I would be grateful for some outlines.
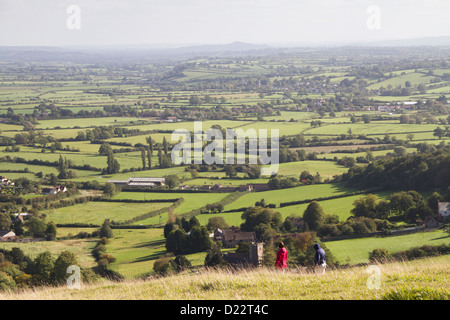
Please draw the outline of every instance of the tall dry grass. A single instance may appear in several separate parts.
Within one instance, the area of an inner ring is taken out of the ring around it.
[[[81,300],[85,299],[94,300],[159,300],[242,300],[290,300],[305,299],[309,300],[324,299],[329,300],[354,299],[381,299],[389,294],[415,291],[419,293],[423,291],[439,293],[441,298],[450,296],[449,256],[412,261],[375,264],[379,271],[379,287],[376,287],[377,282],[372,280],[376,273],[369,273],[367,267],[356,267],[344,269],[328,269],[326,274],[316,274],[310,271],[301,269],[287,270],[284,274],[267,268],[263,268],[251,270],[203,270],[193,273],[179,274],[161,278],[151,278],[143,280],[129,280],[118,283],[106,281],[93,284],[83,284],[80,289],[70,289],[64,286],[60,287],[43,287],[12,292],[6,292],[0,293],[0,299],[5,300],[11,299],[40,300]]]

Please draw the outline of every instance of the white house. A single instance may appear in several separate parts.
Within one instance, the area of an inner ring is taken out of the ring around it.
[[[444,219],[450,217],[450,202],[438,202],[438,215]]]

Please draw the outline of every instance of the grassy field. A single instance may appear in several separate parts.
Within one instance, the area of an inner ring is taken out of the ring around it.
[[[274,204],[278,206],[281,202],[286,202],[311,199],[315,199],[320,197],[324,197],[343,194],[355,191],[344,187],[338,184],[318,184],[316,185],[311,185],[295,187],[287,189],[274,190],[250,193],[241,197],[229,205],[225,206],[225,210],[231,210],[254,205],[254,203],[263,199],[269,204]]]
[[[346,197],[328,200],[319,201],[320,206],[324,209],[325,214],[330,215],[337,215],[340,221],[344,221],[351,216],[351,209],[353,209],[353,202],[358,199],[365,196],[363,195],[355,195]],[[306,204],[301,204],[279,208],[276,209],[276,211],[280,212],[283,218],[290,216],[303,216],[303,212],[307,209],[308,203],[304,203]],[[386,200],[389,198],[390,192],[376,192],[375,195],[378,196],[380,200]]]
[[[46,215],[48,221],[52,221],[57,224],[65,224],[80,223],[100,225],[107,219],[113,220],[117,222],[124,221],[146,213],[170,206],[170,203],[142,203],[108,202],[89,202],[85,203],[51,210],[42,210],[41,213]]]
[[[342,263],[346,263],[355,264],[368,262],[369,253],[375,249],[379,248],[383,248],[392,253],[409,249],[415,247],[419,247],[423,245],[429,245],[450,244],[450,235],[441,230],[430,232],[422,232],[406,235],[379,237],[375,237],[334,241],[325,242],[326,245],[337,259]]]
[[[229,194],[225,193],[168,193],[146,192],[122,192],[112,198],[115,199],[123,199],[142,200],[165,199],[171,199],[184,198],[184,202],[178,207],[174,209],[174,213],[178,214],[180,215],[202,207],[208,204],[218,202],[224,198]]]
[[[450,255],[432,258],[406,262],[396,262],[375,266],[379,268],[380,283],[379,287],[374,288],[370,286],[372,273],[365,267],[330,270],[324,275],[315,274],[308,271],[296,270],[290,270],[284,274],[265,268],[254,270],[231,271],[201,270],[196,273],[176,275],[163,278],[153,278],[138,281],[132,280],[118,283],[104,282],[82,285],[80,290],[71,290],[64,286],[29,289],[17,292],[1,292],[0,296],[1,300],[15,300],[19,299],[32,300],[125,300],[286,300],[377,300],[395,292],[400,298],[402,293],[422,293],[422,299],[435,299],[440,296],[449,297],[450,277],[448,266],[450,262]],[[173,315],[178,314],[180,310],[173,310]]]
[[[75,254],[79,265],[83,267],[94,267],[96,264],[90,252],[94,248],[95,244],[98,240],[96,239],[88,240],[90,239],[75,239],[73,240],[42,241],[26,243],[4,242],[0,242],[0,248],[10,250],[15,247],[19,247],[24,253],[26,255],[33,259],[37,257],[41,253],[48,250],[52,255],[57,256],[63,251],[69,251]],[[59,228],[58,230],[58,236],[59,234]],[[84,228],[83,231],[87,231]]]

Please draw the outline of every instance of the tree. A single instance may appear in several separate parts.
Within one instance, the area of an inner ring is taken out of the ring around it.
[[[52,222],[51,222],[47,224],[45,232],[46,239],[50,241],[51,240],[55,240],[57,232],[57,230],[56,225]]]
[[[104,194],[110,197],[111,197],[116,194],[117,190],[117,189],[114,183],[108,182],[106,184],[105,182],[104,193]]]
[[[152,153],[149,147],[147,150],[147,157],[148,165],[148,169],[152,169]]]
[[[445,131],[442,128],[438,127],[435,130],[434,128],[433,136],[435,136],[439,138],[440,139],[445,135]]]
[[[171,189],[175,188],[176,187],[180,184],[180,180],[178,176],[176,175],[168,175],[170,176],[165,176],[165,184]]]
[[[145,149],[143,148],[141,148],[141,156],[142,166],[143,170],[146,170],[146,156]]]
[[[120,166],[117,160],[115,158],[114,160],[114,155],[111,149],[107,154],[107,164],[106,173],[109,174],[118,173],[120,170]]]
[[[158,146],[158,158],[159,168],[163,168],[163,158],[161,146]]]
[[[363,119],[364,123],[370,123],[371,121],[371,117],[372,119],[371,115],[367,114],[363,114],[362,117],[362,121]]]
[[[148,143],[150,154],[150,156],[153,156],[153,141],[151,136],[149,136],[146,138],[146,142]]]
[[[370,194],[365,197],[362,197],[354,201],[353,204],[354,208],[351,211],[354,217],[364,217],[375,218],[377,214],[378,197],[376,195]]]
[[[166,241],[166,248],[168,252],[173,252],[177,254],[180,253],[184,253],[186,249],[188,241],[186,233],[184,229],[180,228],[177,229],[173,230],[172,230],[169,234]]]
[[[57,177],[60,179],[68,179],[73,178],[75,174],[74,173],[73,171],[69,170],[69,161],[65,157],[64,160],[60,154],[59,162],[58,160],[58,165],[57,169],[59,173]]]
[[[72,265],[77,265],[78,263],[75,254],[69,251],[62,251],[59,256],[56,260],[54,264],[53,273],[54,280],[58,283],[64,283],[69,275],[67,273],[67,268]]]
[[[405,147],[401,146],[397,146],[396,148],[395,146],[393,150],[396,156],[403,156],[407,154],[407,149]]]
[[[237,176],[237,173],[233,165],[232,165],[229,164],[224,166],[224,171],[227,177],[232,178]]]
[[[428,216],[432,216],[433,212],[431,208],[426,204],[425,203],[421,203],[416,206],[411,207],[407,210],[405,214],[405,218],[408,222],[413,223],[414,223],[419,219],[424,219]]]
[[[400,215],[405,213],[408,209],[424,202],[423,197],[420,196],[420,194],[409,191],[409,192],[401,191],[392,194],[389,198],[389,203],[392,211],[393,211]]]
[[[49,251],[46,251],[39,254],[38,255],[33,262],[33,273],[37,275],[38,275],[38,282],[49,284],[51,283],[54,267],[55,260],[54,259]]]
[[[189,99],[189,104],[192,106],[196,106],[201,105],[202,102],[200,97],[199,97],[195,95],[191,95]]]
[[[34,216],[33,216],[26,222],[26,226],[28,230],[28,231],[32,236],[36,238],[45,236],[45,232],[47,228],[47,227],[43,220],[38,217]]]
[[[430,208],[431,209],[432,209],[434,213],[437,213],[438,211],[438,203],[443,201],[444,200],[443,196],[439,193],[437,192],[433,192],[433,194],[427,199],[427,203]]]
[[[99,155],[103,156],[107,156],[110,151],[112,151],[112,149],[110,145],[106,143],[103,143],[100,147],[98,151],[99,153]]]
[[[417,88],[418,89],[420,94],[425,94],[427,91],[427,89],[425,85],[423,84],[419,84]]]
[[[208,219],[207,229],[210,230],[214,230],[217,228],[223,229],[228,228],[229,228],[229,226],[226,222],[224,218],[221,216],[216,216],[218,217],[213,217]]]
[[[164,154],[167,155],[168,155],[169,149],[169,145],[165,136],[163,138],[163,146]]]
[[[208,250],[211,246],[211,241],[209,235],[209,233],[206,228],[207,227],[195,225],[197,226],[193,226],[188,237],[189,243],[188,253],[200,252]]]
[[[207,252],[204,263],[206,267],[218,267],[227,265],[227,263],[223,258],[220,247],[216,244],[211,246],[211,247]]]
[[[320,226],[323,222],[324,220],[325,214],[322,208],[318,202],[316,201],[312,201],[308,206],[306,209],[303,214],[303,218],[305,222],[310,230],[318,230]]]
[[[412,133],[408,133],[406,136],[406,138],[410,141],[412,141],[414,138],[414,134]]]
[[[273,229],[278,229],[282,222],[281,215],[280,213],[268,208],[264,208],[259,206],[251,207],[248,207],[241,216],[245,223],[241,224],[241,229],[245,231],[254,231],[255,227],[261,224]]]
[[[11,219],[8,214],[4,213],[0,213],[0,229],[5,230],[9,230],[11,227]]]
[[[111,223],[109,219],[105,219],[99,231],[99,236],[102,238],[106,238],[108,239],[113,237],[113,232],[111,228]]]

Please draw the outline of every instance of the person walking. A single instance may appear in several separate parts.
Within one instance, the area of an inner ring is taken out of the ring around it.
[[[325,273],[326,265],[327,267],[326,262],[325,251],[322,249],[318,243],[317,242],[314,246],[314,248],[316,251],[314,258],[314,269],[315,273],[321,272],[323,274]]]
[[[287,259],[288,255],[287,250],[283,242],[280,242],[278,247],[279,247],[276,258],[275,267],[280,270],[284,273],[284,272],[287,267]]]

